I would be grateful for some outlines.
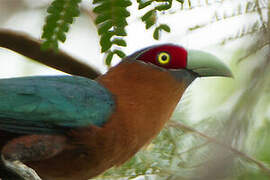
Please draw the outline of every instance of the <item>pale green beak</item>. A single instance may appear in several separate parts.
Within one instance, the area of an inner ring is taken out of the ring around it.
[[[216,76],[233,77],[231,70],[220,60],[215,56],[209,53],[197,50],[188,50],[187,69],[188,69],[198,74],[198,75],[203,77],[208,76]]]

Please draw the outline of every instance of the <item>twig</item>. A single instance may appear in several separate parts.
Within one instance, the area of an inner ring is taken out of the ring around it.
[[[242,157],[249,161],[254,163],[266,173],[270,176],[270,169],[267,167],[261,162],[236,149],[227,144],[223,143],[216,139],[200,132],[195,129],[178,122],[169,122],[169,126],[177,128],[182,130],[183,129],[187,130],[202,137],[206,139],[210,142],[212,142],[221,146]]]
[[[0,47],[6,48],[16,52],[36,61],[40,63],[59,70],[73,75],[77,75],[82,76],[93,79],[99,76],[100,72],[86,64],[85,64],[74,58],[68,55],[68,54],[61,50],[57,53],[51,50],[47,51],[41,51],[41,47],[42,41],[35,39],[24,33],[18,31],[14,31],[5,29],[0,29]]]
[[[206,142],[199,145],[191,148],[185,151],[178,153],[179,156],[180,154],[180,156],[186,153],[189,153],[190,152],[198,149],[209,144],[210,143],[212,143],[210,141],[206,141]]]
[[[253,54],[257,53],[259,51],[265,47],[265,46],[270,45],[270,41],[266,41],[262,43],[256,43],[256,48],[252,47],[251,46],[250,50],[246,51],[249,52],[245,55],[239,58],[237,62],[238,63],[242,62],[242,61]]]

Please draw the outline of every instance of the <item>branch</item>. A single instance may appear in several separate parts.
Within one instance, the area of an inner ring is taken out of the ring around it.
[[[266,41],[262,43],[260,43],[262,44],[258,43],[254,46],[257,46],[254,48],[253,46],[247,50],[248,53],[238,59],[237,63],[240,63],[241,62],[248,57],[256,53],[265,47],[265,46],[270,45],[270,41]]]
[[[262,170],[267,174],[270,176],[270,169],[267,167],[261,162],[234,148],[229,145],[222,142],[212,137],[208,136],[207,135],[200,132],[195,129],[192,128],[181,123],[177,122],[170,121],[168,125],[171,127],[173,127],[182,130],[184,129],[184,131],[193,132],[193,133],[202,137],[208,140],[208,142],[211,142],[216,144],[231,151],[232,152],[247,160],[254,163]]]
[[[197,146],[191,148],[185,151],[178,153],[179,156],[180,154],[180,156],[186,153],[188,153],[203,147],[211,143],[209,142],[211,141],[207,141]]]
[[[88,65],[83,63],[76,59],[68,55],[68,54],[61,50],[57,53],[51,50],[47,51],[41,51],[41,46],[42,42],[39,40],[33,38],[26,34],[21,32],[4,29],[0,29],[0,47],[6,48],[16,52],[29,58],[40,63],[56,69],[73,75],[77,75],[82,76],[93,79],[99,76],[101,73]]]

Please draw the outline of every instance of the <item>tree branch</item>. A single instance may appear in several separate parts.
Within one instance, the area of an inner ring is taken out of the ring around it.
[[[57,53],[51,50],[47,51],[41,51],[41,46],[42,42],[39,40],[33,38],[26,34],[21,32],[4,29],[0,29],[0,47],[6,48],[16,52],[29,58],[40,63],[56,69],[73,75],[77,75],[82,76],[93,79],[99,76],[101,73],[96,70],[88,65],[78,61],[78,60],[68,55],[68,54],[61,50]]]
[[[204,138],[208,140],[208,142],[211,142],[216,144],[231,151],[232,152],[247,160],[254,163],[262,170],[267,174],[270,176],[270,169],[267,167],[261,162],[234,148],[229,145],[222,142],[212,137],[208,136],[207,135],[200,132],[195,129],[178,122],[173,122],[171,121],[167,124],[171,127],[172,127],[186,131],[191,132]]]

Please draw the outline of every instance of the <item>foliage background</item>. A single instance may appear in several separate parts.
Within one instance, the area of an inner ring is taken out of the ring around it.
[[[215,54],[231,67],[234,73],[234,79],[217,78],[197,79],[186,92],[174,114],[172,120],[154,141],[123,166],[110,170],[96,179],[117,179],[121,178],[206,180],[213,179],[224,179],[228,180],[241,179],[247,180],[252,179],[269,179],[270,175],[269,167],[270,163],[270,74],[270,20],[270,2],[266,0],[240,0],[236,1],[230,0],[185,0],[183,4],[175,1],[154,1],[144,9],[137,11],[139,5],[148,1],[142,1],[138,3],[132,0],[132,5],[127,8],[131,15],[127,18],[126,37],[127,48],[112,47],[107,53],[119,49],[127,54],[148,45],[165,42],[180,44],[186,47],[206,50]],[[90,1],[83,1],[80,5],[81,16],[76,20],[67,36],[66,42],[58,46],[85,62],[105,72],[108,68],[104,63],[104,56],[100,52],[98,29],[94,22],[96,16],[92,11],[94,7]],[[25,31],[40,39],[47,8],[52,1],[48,0],[0,0],[0,27]],[[9,77],[29,75],[54,74],[61,74],[61,72],[40,65],[32,61],[26,60],[21,56],[0,48],[0,76]],[[165,4],[173,4],[167,11],[158,11],[155,15],[155,24],[145,31],[145,21],[141,22],[141,17],[156,7]],[[170,26],[170,33],[161,30],[160,41],[155,41],[152,36],[159,24],[166,24]],[[119,63],[119,57],[113,56],[112,65]]]

